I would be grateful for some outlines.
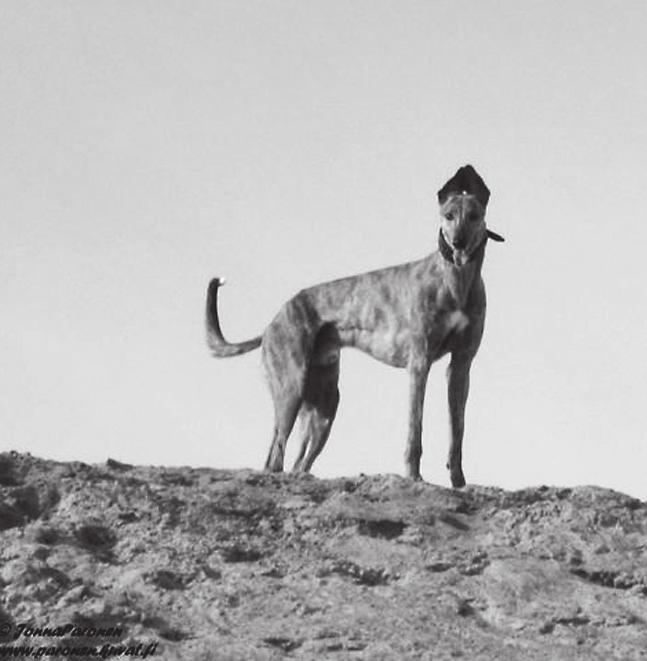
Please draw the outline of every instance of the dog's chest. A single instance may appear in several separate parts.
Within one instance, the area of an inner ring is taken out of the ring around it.
[[[447,309],[465,310],[467,306],[474,280],[472,274],[467,273],[447,278],[443,283],[439,290],[441,306]]]
[[[457,309],[445,314],[444,325],[448,334],[455,333],[460,333],[466,329],[470,322],[469,316],[462,310]]]
[[[465,288],[460,288],[443,285],[436,290],[429,300],[430,311],[436,322],[445,326],[449,329],[460,329],[465,327],[469,323],[470,309],[469,290]]]
[[[479,317],[478,302],[470,295],[470,291],[442,285],[434,291],[430,292],[426,300],[427,308],[424,315],[428,345],[432,353],[440,355],[452,349],[457,342],[462,343],[471,333],[470,328]]]
[[[430,357],[433,361],[451,351],[468,342],[473,332],[473,321],[464,310],[455,309],[438,311],[434,316],[434,322],[427,335],[428,349]]]

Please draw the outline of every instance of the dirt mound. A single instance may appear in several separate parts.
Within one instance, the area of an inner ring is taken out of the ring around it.
[[[513,492],[473,486],[459,492],[390,475],[326,480],[311,477],[209,469],[134,467],[111,460],[101,466],[53,462],[11,453],[0,455],[0,631],[0,646],[29,646],[76,649],[74,659],[97,658],[78,650],[85,646],[125,655],[175,660],[356,659],[642,659],[647,657],[647,514],[646,504],[615,492],[592,487],[565,489],[542,487]]]

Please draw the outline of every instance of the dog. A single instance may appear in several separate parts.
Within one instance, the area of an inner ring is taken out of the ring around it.
[[[430,364],[448,353],[452,354],[447,373],[451,438],[447,466],[454,489],[466,485],[461,463],[465,408],[469,387],[470,367],[481,342],[487,303],[481,271],[487,239],[503,242],[503,238],[486,227],[485,217],[490,191],[472,165],[464,165],[438,192],[440,223],[438,250],[420,260],[344,278],[303,289],[285,303],[260,337],[234,344],[223,339],[217,308],[218,289],[225,281],[217,277],[209,283],[206,306],[207,344],[215,357],[236,356],[261,346],[263,362],[274,406],[275,420],[273,436],[265,467],[268,471],[283,471],[286,442],[298,416],[302,427],[302,443],[293,470],[307,473],[326,444],[339,402],[338,378],[341,348],[354,347],[393,367],[406,368],[409,375],[409,416],[405,457],[406,473],[412,479],[421,480],[420,470],[423,405]]]

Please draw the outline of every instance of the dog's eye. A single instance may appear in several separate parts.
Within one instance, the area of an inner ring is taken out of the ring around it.
[[[454,215],[452,212],[449,212],[445,214],[445,218],[449,221],[453,221],[455,216]]]
[[[468,214],[468,219],[469,221],[474,222],[478,220],[479,216],[476,212],[472,212]]]

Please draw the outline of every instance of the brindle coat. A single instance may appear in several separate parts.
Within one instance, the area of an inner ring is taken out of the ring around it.
[[[453,487],[466,485],[461,463],[465,405],[468,394],[470,366],[480,344],[484,324],[486,301],[481,269],[487,239],[504,240],[486,227],[485,215],[490,192],[471,165],[459,169],[438,193],[441,221],[438,251],[421,260],[317,285],[301,291],[283,305],[262,336],[237,344],[228,343],[221,332],[217,310],[217,291],[224,281],[216,277],[209,285],[206,310],[207,340],[213,354],[219,357],[238,355],[262,345],[262,356],[275,409],[274,433],[265,468],[272,471],[283,471],[285,445],[298,415],[301,421],[304,438],[293,470],[308,471],[326,443],[339,401],[338,385],[340,350],[344,347],[355,347],[392,366],[407,369],[410,377],[409,398],[409,422],[405,458],[408,477],[420,479],[421,440],[423,407],[428,372],[432,363],[447,353],[452,354],[447,373],[451,436],[448,466]]]

